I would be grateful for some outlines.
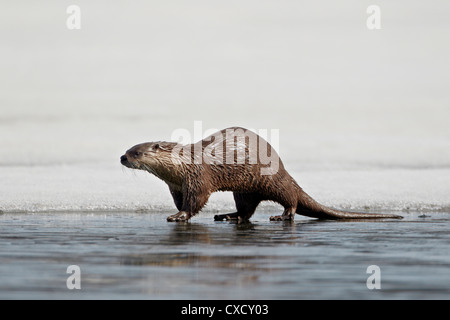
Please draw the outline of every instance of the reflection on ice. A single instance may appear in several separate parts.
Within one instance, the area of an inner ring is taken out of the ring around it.
[[[81,290],[77,294],[78,298],[210,299],[233,299],[368,298],[424,298],[422,290],[426,290],[427,298],[441,298],[448,295],[448,288],[442,280],[449,277],[450,261],[445,249],[449,240],[448,227],[449,220],[447,214],[421,219],[417,213],[399,221],[348,222],[304,220],[293,222],[269,222],[268,217],[274,213],[261,214],[260,220],[242,225],[226,222],[214,222],[211,214],[206,214],[195,223],[171,224],[166,222],[163,213],[112,213],[104,214],[55,212],[50,214],[2,214],[0,218],[0,298],[74,298],[65,286],[67,265],[79,265],[81,272]],[[377,264],[382,270],[382,290],[376,296],[366,288],[367,266]]]

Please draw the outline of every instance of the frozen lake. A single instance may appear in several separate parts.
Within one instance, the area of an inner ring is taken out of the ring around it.
[[[242,225],[213,221],[212,215],[203,215],[191,223],[167,223],[163,213],[72,213],[56,212],[29,214],[4,214],[0,216],[0,299],[270,299],[449,299],[450,258],[448,254],[450,220],[448,214],[421,215],[410,213],[401,221],[343,222],[319,222],[311,220],[299,220],[294,223],[268,222],[269,214],[257,214],[252,223]],[[71,274],[65,273],[69,265],[79,265],[81,289],[67,289],[66,280]],[[380,289],[369,290],[366,284],[368,278],[367,267],[377,265],[380,269]]]

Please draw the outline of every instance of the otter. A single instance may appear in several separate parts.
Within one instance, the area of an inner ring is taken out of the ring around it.
[[[236,212],[225,214],[215,215],[214,220],[218,221],[227,220],[247,221],[251,218],[260,202],[268,200],[281,204],[284,208],[283,214],[269,217],[271,221],[293,221],[296,213],[305,216],[320,219],[362,219],[385,218],[401,219],[401,216],[390,214],[378,214],[351,212],[338,210],[327,207],[317,202],[305,192],[285,169],[280,157],[271,145],[264,139],[252,131],[239,127],[230,127],[217,132],[193,144],[184,145],[173,142],[158,141],[139,144],[134,146],[128,150],[120,158],[121,164],[129,168],[148,171],[165,182],[168,186],[178,212],[168,217],[167,221],[171,222],[188,221],[202,209],[213,192],[220,191],[232,191],[236,207]]]

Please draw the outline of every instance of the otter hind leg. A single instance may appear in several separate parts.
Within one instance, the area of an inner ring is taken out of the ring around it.
[[[291,208],[285,208],[285,209],[282,215],[276,216],[272,216],[270,217],[270,221],[293,221],[295,216],[296,210],[296,208],[289,207]]]
[[[218,221],[229,220],[247,221],[252,216],[262,199],[261,195],[254,193],[247,193],[233,192],[233,196],[235,201],[237,212],[226,214],[218,215],[214,216],[214,220]]]
[[[244,193],[234,192],[233,194],[238,214],[239,217],[243,220],[249,220],[254,213],[257,207],[263,199],[261,195],[257,193]]]
[[[214,218],[215,221],[232,220],[237,220],[238,218],[238,212],[234,212],[234,213],[223,214],[219,215],[215,215]]]

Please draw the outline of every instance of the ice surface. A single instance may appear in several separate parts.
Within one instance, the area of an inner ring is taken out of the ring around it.
[[[203,122],[203,129],[241,126],[259,129],[279,129],[279,149],[286,168],[310,195],[328,206],[360,210],[421,210],[450,211],[450,63],[450,23],[446,15],[450,5],[441,1],[440,8],[404,1],[383,4],[383,30],[370,31],[365,28],[366,6],[329,1],[327,9],[312,3],[308,7],[292,2],[268,2],[261,6],[259,1],[217,3],[198,1],[188,7],[182,2],[139,4],[79,1],[83,17],[81,30],[69,30],[65,27],[66,9],[56,1],[47,6],[15,0],[2,9],[0,25],[0,211],[99,210],[175,210],[167,187],[155,177],[120,167],[119,158],[131,145],[147,141],[169,140],[175,129],[184,128],[192,132],[195,119]],[[213,195],[206,210],[234,210],[230,194]]]
[[[154,210],[172,212],[176,210],[166,185],[155,177],[145,173],[121,168],[120,164],[99,166],[92,164],[82,164],[78,165],[20,166],[0,167],[0,173],[3,181],[0,187],[1,210],[18,212],[61,211],[150,211]],[[449,210],[448,189],[450,182],[450,169],[418,170],[408,169],[356,170],[340,170],[290,172],[309,194],[323,204],[334,207],[354,210],[397,211],[439,211],[444,212]],[[204,211],[233,212],[234,204],[231,193],[217,193],[212,196]],[[265,203],[259,210],[282,210],[275,204]]]

